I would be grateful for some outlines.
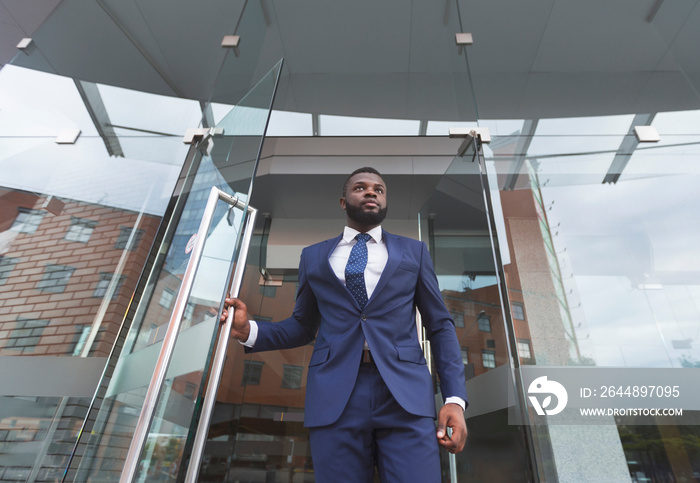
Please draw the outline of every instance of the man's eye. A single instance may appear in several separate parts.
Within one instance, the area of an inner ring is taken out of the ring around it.
[[[384,192],[385,191],[381,188],[379,188],[375,190],[377,192],[383,194]]]
[[[355,189],[356,190],[358,191],[363,189],[364,188],[360,186],[356,186]]]

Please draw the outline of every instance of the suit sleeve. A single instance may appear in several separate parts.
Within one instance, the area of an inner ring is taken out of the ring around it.
[[[246,348],[246,352],[255,352],[293,348],[305,345],[314,339],[320,322],[320,315],[316,299],[306,275],[305,262],[305,249],[302,253],[299,268],[299,285],[294,310],[292,316],[280,322],[257,321],[259,332],[254,347]]]
[[[443,398],[454,396],[463,398],[467,403],[464,368],[459,344],[453,320],[443,301],[434,267],[425,243],[421,243],[421,254],[420,271],[416,293],[416,302],[427,336],[430,341],[440,382]]]

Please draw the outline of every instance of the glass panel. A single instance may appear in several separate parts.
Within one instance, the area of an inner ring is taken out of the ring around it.
[[[546,143],[522,137],[495,139],[486,151],[492,198],[501,206],[495,211],[500,228],[501,249],[511,305],[521,304],[522,319],[513,317],[521,363],[542,366],[580,366],[634,368],[667,368],[668,372],[699,365],[700,353],[694,341],[700,325],[698,281],[700,272],[696,215],[698,172],[697,111],[667,111],[645,119],[662,134],[662,140],[656,144],[639,143],[633,135],[618,135],[623,129],[613,129],[615,118],[601,124],[610,130],[605,144],[616,138],[618,146],[605,146],[586,134],[584,119],[554,146],[551,142],[546,156],[531,151]],[[698,412],[684,409],[683,420],[623,417],[607,420],[608,426],[566,428],[541,426],[531,427],[545,471],[565,472],[568,466],[560,459],[554,469],[548,456],[552,451],[575,454],[578,461],[595,461],[609,473],[640,480],[661,478],[662,473],[674,475],[674,479],[691,478],[698,469],[693,447],[686,442],[698,437],[691,422]],[[584,435],[611,449],[604,460],[580,450],[570,440]],[[629,124],[640,121],[634,115]],[[600,117],[592,124],[601,125]],[[587,144],[594,149],[580,149]]]
[[[226,364],[219,391],[200,473],[200,481],[314,481],[312,461],[308,441],[308,432],[303,426],[303,419],[306,385],[306,372],[313,345],[288,350],[246,355],[241,344],[231,343],[228,348]],[[296,291],[296,269],[285,275],[268,276],[268,281],[261,277],[260,267],[265,267],[266,240],[264,235],[255,237],[251,245],[240,296],[247,303],[250,317],[259,320],[280,320],[293,310]],[[258,228],[264,229],[264,220]]]
[[[197,417],[196,404],[212,347],[213,339],[219,325],[217,318],[218,307],[228,274],[230,263],[242,232],[244,213],[239,207],[232,210],[223,202],[219,201],[211,230],[207,237],[199,269],[187,302],[191,309],[192,317],[183,321],[165,382],[159,394],[155,415],[150,427],[136,477],[141,478],[159,471],[164,472],[174,478],[183,468],[180,462],[183,458],[189,430]],[[125,360],[121,368],[117,368],[115,379],[128,378],[131,371],[139,372],[144,365],[142,359]],[[123,400],[123,394],[116,400]],[[130,372],[127,366],[133,366]],[[120,370],[126,373],[123,377]]]
[[[0,466],[10,468],[3,478],[53,479],[64,472],[102,370],[114,344],[173,191],[187,150],[178,137],[150,134],[138,149],[119,149],[119,136],[102,133],[90,114],[98,98],[81,91],[74,79],[6,64],[0,71],[0,131],[4,132],[0,147],[0,358],[4,377],[0,389],[0,412],[4,421],[24,421],[31,427],[42,426],[43,435],[30,441],[22,438],[2,442],[6,459]],[[56,144],[56,137],[68,128],[82,131],[75,144]],[[164,117],[162,109],[138,127],[156,132],[154,124]],[[37,403],[17,404],[26,399]]]
[[[467,361],[475,371],[477,357],[479,376],[472,372],[469,384],[474,397],[468,414],[470,427],[480,433],[455,462],[459,475],[495,475],[493,479],[520,480],[526,469],[521,430],[508,424],[507,395],[509,368],[501,311],[477,165],[458,158],[445,176],[434,171],[418,176],[393,173],[384,175],[389,187],[392,208],[383,224],[390,232],[418,238],[419,207],[424,241],[429,242],[428,219],[432,213],[438,272],[444,296],[456,319],[461,317],[460,338],[468,344]],[[246,355],[239,344],[231,344],[212,422],[200,479],[219,481],[245,480],[314,481],[314,476],[307,431],[303,427],[307,367],[313,346]],[[307,167],[304,174],[276,174],[261,176],[251,201],[254,205],[272,209],[268,218],[260,220],[247,262],[247,269],[241,293],[252,317],[258,320],[281,320],[291,313],[295,299],[299,253],[303,246],[338,234],[344,223],[342,211],[337,207],[337,196],[350,169],[345,161],[325,159]],[[494,352],[494,369],[483,368],[482,350]],[[494,394],[501,406],[491,405],[479,394]],[[446,458],[444,465],[444,481],[450,481],[450,465]],[[300,195],[308,191],[308,201],[299,205]],[[409,216],[402,207],[415,207]],[[479,331],[479,322],[491,331]],[[506,465],[496,463],[504,459],[513,462]],[[290,207],[285,200],[298,200]],[[482,310],[491,317],[478,317]],[[499,450],[493,453],[494,440]]]
[[[179,221],[168,235],[150,278],[130,332],[106,394],[93,434],[81,462],[78,479],[97,478],[108,482],[119,478],[125,457],[162,342],[189,257],[191,240],[198,228],[210,189],[213,185],[247,203],[252,180],[281,66],[281,61],[216,127],[223,129],[223,134],[202,143],[198,149],[206,152],[196,164],[191,187],[181,196],[182,204]],[[219,326],[217,314],[224,291],[230,263],[236,251],[243,220],[241,209],[230,211],[227,204],[219,202],[215,211],[214,222],[206,236],[205,252],[186,307],[177,342],[168,370],[138,469],[138,478],[144,478],[156,471],[172,479],[184,473],[191,448],[187,445],[199,416],[200,403],[212,345]]]
[[[474,142],[472,141],[462,156],[455,157],[443,176],[439,177],[432,191],[420,211],[420,226],[422,239],[428,244],[434,263],[444,301],[453,316],[464,360],[468,394],[472,397],[465,415],[470,433],[465,450],[455,456],[443,454],[444,481],[458,481],[481,478],[497,481],[514,481],[523,479],[528,472],[527,454],[524,445],[524,432],[520,428],[508,425],[508,387],[513,385],[510,373],[511,364],[507,324],[504,315],[487,214]],[[484,451],[484,444],[479,434],[479,428],[488,428],[489,438],[488,451]],[[510,463],[496,464],[496,460]],[[486,403],[485,394],[489,395]]]

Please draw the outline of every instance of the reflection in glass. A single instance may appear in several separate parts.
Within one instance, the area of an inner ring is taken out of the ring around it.
[[[535,141],[529,144],[515,139],[493,143],[487,166],[493,185],[507,188],[491,192],[500,201],[497,213],[511,262],[504,265],[521,363],[544,365],[594,365],[604,367],[696,368],[700,355],[696,340],[700,330],[699,289],[700,232],[696,220],[699,151],[696,137],[685,121],[694,117],[694,112],[658,113],[652,123],[665,131],[661,142],[653,145],[636,143],[629,135],[618,138],[619,147],[606,146],[588,136],[559,137],[560,149],[543,139],[540,143],[559,154],[545,157]],[[612,447],[621,444],[620,465],[636,481],[687,478],[697,472],[694,447],[681,442],[697,439],[692,427],[621,418],[609,422],[618,426],[616,434],[600,429],[589,434]],[[538,428],[532,432],[543,456],[551,450],[550,443],[561,451],[570,451],[570,442],[557,430]],[[506,145],[530,146],[527,151],[514,156],[507,151]]]
[[[288,350],[246,355],[241,344],[231,343],[228,348],[226,363],[218,394],[200,473],[200,479],[210,481],[260,480],[306,482],[314,482],[313,469],[308,441],[308,432],[303,426],[304,397],[306,388],[306,370],[313,347],[309,346]],[[240,296],[247,303],[250,317],[259,320],[280,320],[293,310],[296,288],[296,273],[289,273],[283,281],[266,281],[261,278],[259,262],[265,248],[263,240],[259,235],[252,240]]]
[[[421,209],[419,218],[422,237],[428,244],[445,304],[452,314],[460,314],[455,323],[465,369],[470,405],[466,413],[467,423],[471,435],[463,452],[455,456],[443,455],[443,481],[458,481],[474,479],[489,481],[520,481],[527,477],[528,468],[523,429],[508,425],[506,388],[512,384],[509,374],[511,360],[501,295],[489,232],[489,222],[484,198],[481,194],[481,182],[472,142],[463,156],[455,157],[445,174],[439,177],[434,189]],[[504,392],[493,389],[489,405],[480,404],[480,396],[485,390],[484,384],[501,387]],[[494,438],[488,445],[488,454],[484,454],[480,436],[472,437],[481,428]],[[508,460],[508,464],[494,465],[493,458]]]
[[[96,98],[86,97],[82,84],[70,78],[7,65],[0,72],[0,126],[5,137],[0,142],[0,286],[0,356],[12,356],[13,375],[25,382],[18,395],[15,386],[1,385],[7,397],[0,398],[0,411],[3,415],[5,460],[0,463],[3,480],[55,481],[64,475],[91,398],[45,397],[46,376],[57,357],[74,359],[76,372],[100,370],[116,339],[176,181],[186,150],[179,139],[151,133],[148,137],[149,148],[123,151],[118,157],[110,148],[120,144],[120,135],[102,137],[89,112]],[[82,134],[74,145],[58,145],[53,141],[62,130],[79,128]],[[95,390],[95,380],[74,375],[80,395],[92,394]],[[7,422],[13,419],[26,423],[26,429],[38,427],[30,442]],[[162,111],[153,115],[150,122],[164,115]],[[148,129],[148,122],[138,127]]]
[[[55,481],[62,479],[71,449],[76,440],[89,404],[89,398],[71,398],[24,396],[1,396],[0,401],[0,444],[2,448],[0,455],[0,478],[4,481],[28,481],[32,479],[39,481]]]
[[[160,257],[156,262],[107,392],[78,472],[78,480],[97,479],[110,481],[119,479],[129,447],[135,444],[132,439],[148,387],[172,314],[173,306],[188,265],[194,237],[205,237],[204,252],[186,304],[173,353],[162,388],[156,388],[157,402],[136,470],[137,479],[160,475],[174,478],[184,474],[191,450],[192,435],[201,411],[201,398],[213,343],[219,325],[217,316],[233,256],[236,251],[244,222],[243,210],[218,201],[208,233],[197,233],[212,185],[246,203],[281,64],[279,64],[217,125],[225,134],[204,142],[184,194],[180,198],[175,219],[165,237]]]
[[[313,347],[309,346],[288,350],[247,355],[239,344],[230,344],[200,476],[202,480],[224,481],[239,480],[314,481],[313,465],[308,444],[308,433],[303,427],[304,394],[306,387],[306,369]],[[419,237],[416,221],[420,215],[422,238],[432,247],[441,291],[457,325],[462,347],[462,356],[472,383],[506,368],[508,359],[490,243],[485,232],[486,223],[476,167],[461,163],[465,173],[417,177],[412,187],[423,193],[424,209],[412,215],[408,236]],[[250,317],[259,320],[282,320],[293,310],[296,290],[296,269],[268,266],[274,247],[268,225],[261,221],[249,256],[241,297],[247,304]],[[479,425],[480,417],[497,423],[486,430],[501,452],[492,458],[509,459],[509,464],[493,467],[493,461],[477,451],[467,450],[457,458],[455,469],[460,479],[471,478],[475,475],[489,475],[495,480],[519,480],[524,470],[519,428],[507,427],[507,413],[482,405],[481,411],[469,416],[469,424]],[[270,221],[275,238],[284,244],[298,243],[298,224],[280,215]],[[283,199],[300,187],[282,175],[275,195]],[[482,310],[490,316],[491,332],[480,332],[477,320]],[[481,350],[494,352],[495,368],[484,368]],[[392,196],[402,198],[400,176],[387,180],[395,189]],[[310,219],[309,231],[325,228],[330,220]],[[256,192],[251,203],[261,203],[272,194],[261,190]],[[444,460],[444,481],[449,481],[450,462]],[[305,183],[314,186],[318,179],[328,179],[310,175]],[[465,196],[451,196],[464,191],[452,189],[457,185],[466,191]],[[342,184],[344,176],[338,175],[330,179]],[[474,395],[474,408],[478,407],[479,397]],[[342,220],[334,221],[335,226],[342,227]],[[387,220],[388,225],[399,220]]]

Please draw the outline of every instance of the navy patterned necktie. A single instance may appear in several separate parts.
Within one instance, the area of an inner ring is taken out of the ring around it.
[[[345,270],[345,276],[346,286],[358,302],[361,308],[364,308],[368,300],[365,282],[364,273],[368,260],[368,253],[366,243],[372,237],[368,234],[364,233],[360,233],[355,238],[358,242],[352,247]]]

